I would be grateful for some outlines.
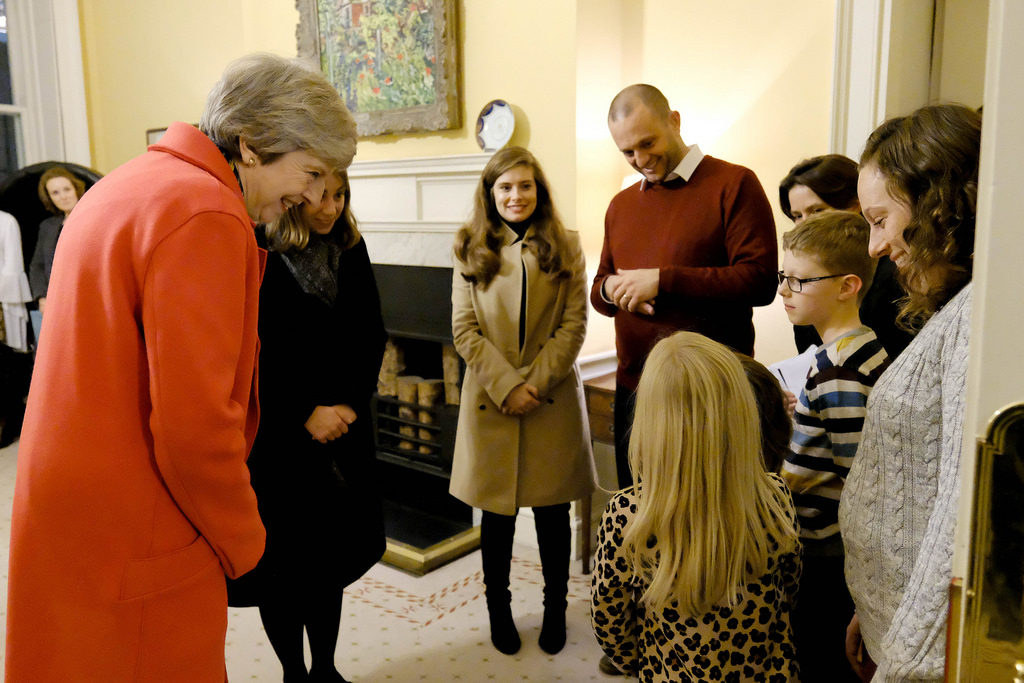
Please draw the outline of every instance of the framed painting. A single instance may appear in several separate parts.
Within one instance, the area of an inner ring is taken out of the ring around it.
[[[147,146],[158,143],[161,138],[167,129],[166,127],[162,128],[146,129],[146,144]]]
[[[457,30],[457,0],[295,0],[300,17],[297,29],[298,55],[318,64],[331,83],[338,89],[355,118],[360,137],[393,133],[431,131],[458,128],[461,124]]]

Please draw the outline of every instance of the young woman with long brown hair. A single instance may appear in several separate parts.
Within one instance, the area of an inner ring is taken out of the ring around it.
[[[481,551],[492,644],[505,655],[517,652],[522,644],[511,613],[509,578],[516,515],[520,507],[533,507],[544,580],[544,618],[538,644],[549,654],[560,652],[566,640],[565,617],[570,549],[569,502],[591,494],[594,487],[594,473],[580,377],[575,361],[585,335],[587,308],[586,271],[577,233],[566,231],[555,210],[546,178],[533,154],[517,146],[498,151],[487,164],[477,188],[472,216],[456,235],[453,283],[453,336],[456,349],[466,363],[450,491],[457,498],[483,511],[481,526]]]

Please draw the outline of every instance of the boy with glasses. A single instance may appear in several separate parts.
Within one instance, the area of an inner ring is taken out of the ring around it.
[[[813,326],[821,338],[794,413],[794,433],[782,474],[792,490],[801,527],[801,539],[804,545],[804,569],[792,623],[803,680],[857,680],[845,658],[845,629],[855,611],[844,579],[843,552],[837,517],[840,495],[860,439],[868,393],[889,363],[888,355],[872,330],[861,323],[858,306],[871,283],[876,263],[868,254],[869,225],[858,213],[831,210],[811,217],[783,236],[783,269],[779,273],[779,293],[792,324]]]

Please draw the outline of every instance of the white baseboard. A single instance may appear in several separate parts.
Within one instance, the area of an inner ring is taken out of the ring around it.
[[[617,365],[617,358],[615,350],[610,350],[593,354],[578,359],[581,377],[583,381],[609,374],[616,371]]]

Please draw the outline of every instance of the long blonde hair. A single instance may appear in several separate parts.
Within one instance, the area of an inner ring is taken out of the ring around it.
[[[513,146],[501,149],[493,155],[484,168],[474,196],[474,208],[469,221],[461,227],[456,236],[455,245],[455,257],[467,266],[464,275],[468,281],[478,283],[485,288],[497,274],[501,266],[500,252],[504,242],[504,224],[495,204],[492,192],[494,184],[501,175],[519,165],[531,168],[537,189],[536,207],[530,219],[534,230],[533,237],[525,244],[536,256],[541,270],[559,279],[571,276],[566,232],[551,199],[549,184],[536,158],[525,148]]]
[[[625,555],[637,575],[648,583],[641,600],[654,610],[676,603],[680,612],[698,616],[717,604],[736,605],[747,581],[765,574],[771,556],[793,549],[798,541],[788,494],[762,467],[759,419],[753,391],[735,354],[725,346],[696,333],[679,332],[657,343],[649,355],[639,385],[629,450],[630,465],[638,485],[638,510],[624,531]],[[770,537],[780,546],[773,550]]]
[[[266,226],[266,233],[270,250],[281,252],[304,249],[309,242],[310,231],[301,214],[306,204],[300,204],[291,208],[276,220]],[[331,233],[332,238],[344,249],[348,249],[356,245],[361,238],[354,215],[351,210],[351,189],[347,171],[336,171],[335,176],[340,179],[344,197],[344,207]]]

